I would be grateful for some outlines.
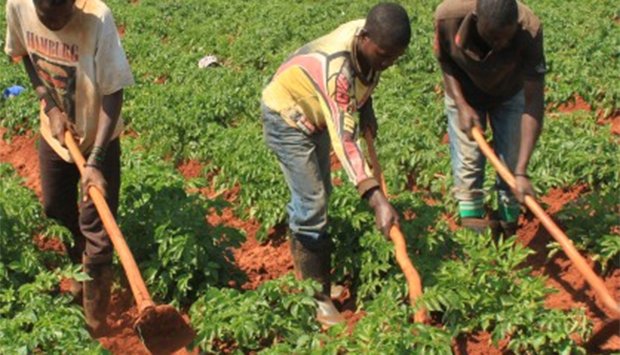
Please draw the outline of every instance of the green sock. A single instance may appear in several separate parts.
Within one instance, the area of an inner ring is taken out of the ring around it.
[[[458,210],[459,208],[459,214],[461,218],[481,218],[485,215],[484,207],[484,203],[483,199],[475,199],[477,200],[465,201],[459,201]]]
[[[502,220],[506,222],[517,222],[520,212],[520,206],[517,204],[508,204],[500,203],[499,206],[499,212],[501,220]]]

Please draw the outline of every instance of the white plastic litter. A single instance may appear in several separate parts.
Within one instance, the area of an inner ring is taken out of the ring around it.
[[[198,62],[198,65],[201,70],[202,69],[210,67],[219,65],[218,58],[214,55],[208,55],[204,57]]]

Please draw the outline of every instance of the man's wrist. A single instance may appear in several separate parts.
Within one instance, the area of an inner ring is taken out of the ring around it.
[[[85,164],[86,167],[94,167],[98,169],[100,169],[103,164],[105,160],[105,156],[106,152],[105,148],[104,148],[100,146],[95,146],[91,151]]]
[[[371,208],[375,209],[381,204],[380,200],[383,195],[379,187],[375,187],[371,189],[364,195],[364,197],[368,202]]]

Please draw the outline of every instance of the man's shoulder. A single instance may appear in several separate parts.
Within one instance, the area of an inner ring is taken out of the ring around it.
[[[335,45],[348,46],[351,42],[352,38],[364,27],[365,23],[365,19],[358,19],[342,24],[333,31],[323,37],[323,41]]]
[[[365,19],[357,19],[342,24],[336,29],[338,30],[345,31],[350,30],[354,31],[358,29],[363,27],[365,23]]]
[[[436,8],[435,15],[435,20],[438,21],[454,19],[459,19],[464,17],[475,9],[475,0],[445,0]]]
[[[33,9],[33,4],[32,0],[8,0],[6,4],[7,11],[8,10],[13,10],[11,11],[22,10],[27,9],[32,7]]]
[[[539,31],[542,25],[540,20],[534,13],[530,8],[518,1],[519,18],[518,22],[523,30],[528,32],[532,37],[535,37]]]
[[[107,16],[111,16],[111,10],[103,1],[99,0],[77,0],[75,4],[77,8],[81,10],[81,12],[87,15],[93,16],[98,19],[101,19]]]
[[[325,55],[331,56],[337,53],[342,53],[351,51],[354,36],[363,28],[365,23],[364,19],[352,21],[342,24],[334,30],[329,33],[310,42],[296,52],[296,54],[321,53]]]

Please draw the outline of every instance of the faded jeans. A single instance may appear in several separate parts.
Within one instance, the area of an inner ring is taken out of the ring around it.
[[[448,120],[448,129],[452,167],[454,180],[454,196],[459,201],[470,201],[484,198],[483,184],[486,159],[475,141],[470,141],[465,133],[458,128],[458,111],[453,99],[445,95],[445,107]],[[482,128],[486,129],[488,116],[493,134],[492,146],[501,161],[514,173],[518,158],[521,138],[521,124],[525,101],[523,89],[511,98],[490,109],[482,109],[478,107],[474,107],[480,118]],[[509,186],[498,176],[496,176],[496,185],[499,203],[506,205],[518,206],[518,202],[512,193]]]
[[[329,248],[330,242],[327,232],[327,218],[328,202],[332,187],[331,183],[330,154],[331,142],[327,130],[318,131],[310,135],[290,126],[279,114],[263,104],[261,106],[264,137],[267,145],[276,156],[291,194],[291,199],[287,206],[289,227],[293,236],[299,240],[306,248],[317,251]]]

